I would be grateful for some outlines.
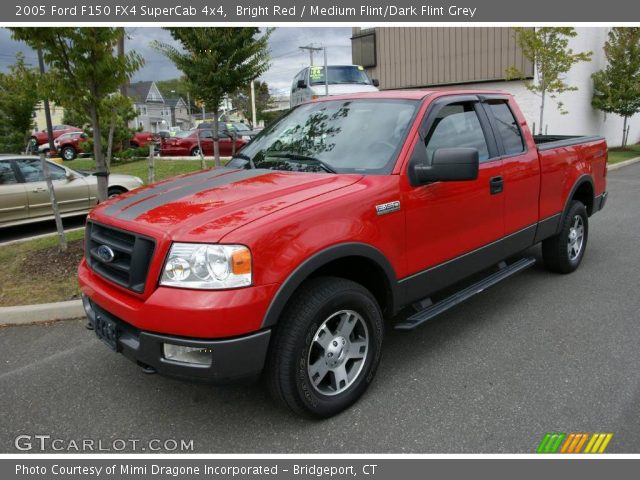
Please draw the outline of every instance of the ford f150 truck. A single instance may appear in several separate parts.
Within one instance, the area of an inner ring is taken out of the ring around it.
[[[105,202],[92,211],[87,220],[85,255],[79,268],[79,280],[90,328],[110,347],[150,372],[188,379],[223,382],[265,375],[274,398],[297,412],[325,418],[356,402],[372,381],[381,356],[385,321],[395,322],[395,328],[410,330],[475,294],[531,265],[535,260],[523,252],[541,241],[544,264],[553,272],[568,273],[579,267],[587,246],[589,217],[605,206],[607,147],[603,137],[533,136],[511,95],[495,91],[385,91],[326,98],[297,106],[254,138],[225,168],[202,171],[141,188]]]

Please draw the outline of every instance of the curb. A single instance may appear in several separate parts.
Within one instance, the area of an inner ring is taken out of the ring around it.
[[[640,162],[640,157],[635,157],[624,161],[610,165],[608,165],[607,170],[609,171],[613,171],[626,166],[634,164]]]
[[[0,307],[0,326],[7,325],[24,325],[28,324],[49,322],[59,320],[68,320],[86,317],[85,315],[81,300],[72,300],[70,301],[32,305],[4,307]],[[608,170],[612,171],[630,165],[640,162],[640,157],[636,157],[631,159],[608,166]]]
[[[0,307],[0,326],[7,325],[23,325],[27,324],[48,322],[60,320],[67,320],[85,317],[85,315],[81,300],[72,300],[70,301],[31,305]]]

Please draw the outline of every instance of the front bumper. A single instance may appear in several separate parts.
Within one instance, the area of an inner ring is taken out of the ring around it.
[[[85,295],[83,301],[88,302],[91,308],[85,308],[89,320],[95,329],[97,317],[104,317],[115,325],[117,332],[110,345],[116,352],[121,353],[130,360],[142,367],[150,367],[158,373],[170,377],[212,383],[228,383],[257,377],[263,369],[267,353],[271,332],[266,330],[240,337],[213,340],[189,338],[159,334],[140,330],[105,310]],[[211,355],[211,364],[184,363],[165,358],[163,347],[165,343],[183,346],[207,349]]]

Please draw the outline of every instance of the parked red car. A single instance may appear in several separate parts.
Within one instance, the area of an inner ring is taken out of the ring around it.
[[[265,373],[273,398],[297,412],[319,417],[332,416],[355,402],[372,382],[381,356],[386,322],[393,322],[396,329],[409,330],[536,263],[527,249],[539,243],[545,268],[562,274],[578,269],[587,248],[590,218],[606,204],[607,143],[599,136],[533,135],[512,96],[498,91],[462,90],[405,90],[331,96],[298,106],[270,125],[222,169],[206,170],[135,190],[99,205],[88,215],[85,255],[78,272],[85,310],[96,333],[114,352],[120,352],[148,372],[220,383]],[[528,309],[541,302],[523,278],[521,292],[527,292]],[[585,289],[591,288],[588,274],[581,275]],[[501,309],[499,300],[485,308]],[[411,364],[407,356],[398,369]],[[561,289],[561,279],[550,280]]]
[[[53,138],[56,139],[61,135],[65,133],[74,132],[82,132],[82,129],[68,125],[56,125],[52,127]],[[48,134],[46,129],[40,131],[33,134],[31,138],[36,141],[36,145],[40,145],[48,142]]]
[[[157,144],[156,146],[160,144],[160,135],[150,132],[136,132],[130,141],[130,146],[134,148],[144,147],[151,143]]]
[[[75,159],[77,155],[83,151],[82,144],[88,140],[88,136],[84,132],[81,131],[77,132],[70,132],[59,136],[54,142],[54,146],[64,160],[69,161]]]
[[[202,147],[204,155],[209,156],[214,155],[213,142],[213,135],[212,130],[202,130],[198,129],[196,130],[181,132],[177,133],[175,137],[163,139],[160,145],[160,156],[197,156],[200,154],[198,144],[197,134],[200,133],[200,143]],[[221,131],[219,134],[219,147],[221,156],[231,156],[234,152],[233,141],[230,135]],[[235,143],[235,152],[238,152],[247,142],[244,138],[236,138]]]

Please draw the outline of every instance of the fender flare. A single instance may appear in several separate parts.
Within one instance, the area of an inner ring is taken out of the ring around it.
[[[565,201],[565,205],[563,209],[557,229],[556,233],[559,233],[562,225],[562,221],[566,216],[573,198],[578,189],[585,183],[589,183],[594,193],[594,204],[595,202],[595,185],[593,180],[591,176],[587,174],[582,174],[575,182]]]
[[[297,267],[286,279],[279,288],[271,302],[263,319],[262,328],[269,328],[276,324],[286,305],[299,286],[317,269],[335,260],[346,257],[362,257],[375,263],[385,275],[389,287],[390,297],[390,311],[394,312],[398,294],[398,284],[394,269],[384,254],[376,248],[364,243],[343,243],[329,247],[314,254]]]

